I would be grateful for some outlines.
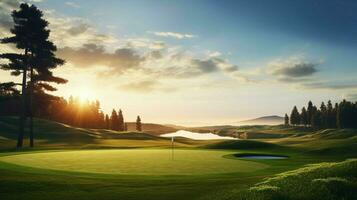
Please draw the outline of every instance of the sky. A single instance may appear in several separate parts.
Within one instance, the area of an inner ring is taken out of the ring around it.
[[[113,108],[117,109],[121,108],[127,121],[134,121],[137,115],[141,116],[143,122],[168,123],[183,125],[202,125],[233,124],[241,120],[268,115],[283,115],[290,112],[295,104],[300,109],[310,100],[319,105],[323,101],[331,100],[335,102],[345,99],[353,101],[357,99],[357,1],[323,0],[296,0],[292,1],[276,0],[267,1],[257,0],[246,1],[234,0],[215,1],[211,0],[119,0],[96,1],[92,0],[72,0],[66,1],[44,0],[26,0],[27,3],[34,4],[44,12],[44,16],[50,23],[51,39],[58,47],[57,56],[66,60],[66,64],[55,70],[55,74],[68,80],[67,84],[57,86],[58,90],[54,94],[68,98],[71,95],[93,100],[98,99],[104,112],[110,113]],[[12,24],[10,13],[12,9],[17,9],[20,1],[14,0],[0,0],[0,36],[7,36]],[[0,71],[0,83],[11,80],[20,81],[20,77],[11,77],[7,71]],[[0,51],[11,51],[12,47],[2,45]]]

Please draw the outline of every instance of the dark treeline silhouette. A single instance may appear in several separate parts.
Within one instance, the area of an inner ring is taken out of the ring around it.
[[[309,126],[316,128],[357,128],[357,102],[352,102],[344,100],[342,102],[333,104],[329,100],[326,105],[323,101],[319,107],[315,106],[310,100],[308,103],[307,108],[303,107],[300,113],[295,105],[291,112],[290,117],[285,113],[285,124],[288,125],[288,124],[298,126],[298,125]]]
[[[53,99],[45,101],[43,100],[39,102],[35,96],[34,116],[40,118],[47,119],[67,124],[78,127],[86,128],[107,129],[119,131],[127,131],[127,123],[125,123],[123,113],[121,109],[117,111],[113,108],[111,115],[104,114],[100,107],[100,101],[82,101],[78,98],[70,97],[67,101],[66,99],[53,96]],[[18,115],[22,110],[18,107],[21,103],[20,100],[19,91],[15,90],[13,92],[8,89],[1,89],[3,84],[0,84],[0,116]],[[141,132],[141,121],[139,115],[138,117],[139,121],[137,121],[137,130]]]

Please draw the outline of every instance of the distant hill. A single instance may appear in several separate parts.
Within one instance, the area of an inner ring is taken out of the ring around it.
[[[156,135],[157,136],[163,134],[175,132],[180,129],[171,126],[158,124],[148,123],[143,123],[142,126],[142,131],[152,135]],[[135,131],[136,129],[136,123],[134,122],[127,122],[128,130],[129,131]]]
[[[284,122],[284,117],[279,116],[275,115],[271,115],[273,116],[265,116],[253,119],[242,121],[239,122],[240,125],[276,125],[283,124]]]

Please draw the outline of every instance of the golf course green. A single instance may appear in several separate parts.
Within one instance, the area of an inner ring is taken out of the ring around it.
[[[124,149],[120,150],[80,150],[74,151],[52,152],[22,154],[0,157],[0,161],[14,164],[24,166],[56,170],[81,172],[98,173],[136,175],[189,175],[216,174],[238,172],[250,172],[266,168],[268,165],[251,161],[246,161],[242,160],[225,158],[224,155],[233,154],[233,151],[194,150],[181,150],[161,149]]]
[[[46,120],[36,119],[35,124],[38,139],[34,149],[25,148],[21,151],[14,149],[17,133],[17,119],[10,117],[0,117],[0,199],[55,200],[71,199],[76,200],[118,199],[173,200],[191,199],[204,200],[258,200],[290,200],[311,199],[317,200],[334,199],[357,199],[357,137],[355,129],[340,129],[316,130],[300,127],[272,126],[233,127],[220,129],[222,133],[244,130],[260,138],[243,140],[194,140],[176,137],[174,153],[171,151],[171,138],[164,138],[144,132],[119,132],[100,129],[81,129]],[[272,135],[279,135],[279,137],[261,138],[263,134]],[[270,159],[276,156],[285,156],[284,159]]]

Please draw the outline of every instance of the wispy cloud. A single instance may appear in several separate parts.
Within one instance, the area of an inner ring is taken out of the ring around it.
[[[80,8],[80,5],[76,4],[78,3],[72,2],[65,2],[65,6],[66,5],[73,8]]]
[[[357,101],[357,92],[355,93],[351,93],[343,95],[343,98],[347,100]]]
[[[301,85],[305,88],[312,89],[319,89],[336,90],[355,89],[357,89],[357,83],[346,83],[336,82],[338,83],[330,82],[321,81],[319,82],[304,83]]]
[[[118,89],[127,91],[131,92],[148,93],[157,91],[162,92],[173,92],[177,90],[177,88],[170,87],[162,84],[159,81],[155,80],[142,80],[138,81],[133,81],[128,83],[122,84],[118,86]]]
[[[183,39],[188,38],[188,39],[192,38],[197,37],[196,35],[184,33],[170,32],[148,32],[151,33],[157,36],[165,37],[169,37],[179,39]]]

